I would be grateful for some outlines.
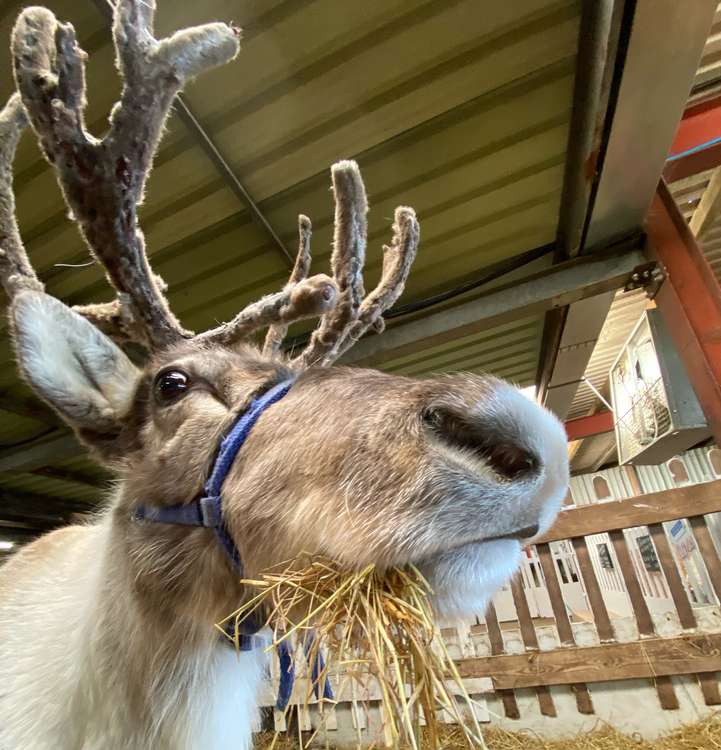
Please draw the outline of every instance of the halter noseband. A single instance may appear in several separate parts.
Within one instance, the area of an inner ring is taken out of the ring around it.
[[[242,578],[243,572],[242,562],[238,548],[229,531],[223,517],[222,498],[223,485],[240,450],[252,429],[264,411],[284,397],[295,382],[295,378],[291,378],[277,384],[253,400],[247,409],[239,414],[231,429],[221,442],[209,476],[204,486],[203,495],[187,503],[165,506],[139,505],[133,513],[133,520],[176,525],[200,527],[212,529],[235,572]],[[276,705],[279,710],[285,710],[291,697],[294,679],[293,657],[287,642],[283,640],[278,643],[278,653],[280,665],[280,681]],[[262,621],[248,619],[239,625],[241,632],[237,632],[232,619],[226,627],[226,632],[242,652],[267,646],[266,641],[255,634],[265,625]],[[316,663],[311,666],[316,698],[319,692],[318,678],[324,668],[319,649]],[[333,698],[327,676],[323,688],[323,697]]]

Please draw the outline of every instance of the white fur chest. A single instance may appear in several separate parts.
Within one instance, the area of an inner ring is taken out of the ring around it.
[[[263,649],[237,653],[228,645],[219,643],[210,675],[205,688],[198,684],[198,694],[191,699],[192,705],[191,733],[188,750],[224,750],[228,748],[247,750],[251,744],[251,732],[258,713],[257,700],[258,687],[268,658]]]

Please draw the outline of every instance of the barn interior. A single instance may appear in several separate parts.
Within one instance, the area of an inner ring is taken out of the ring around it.
[[[185,4],[166,0],[158,7],[157,34],[215,19],[232,21],[243,29],[242,52],[235,62],[210,72],[178,96],[148,184],[140,218],[153,268],[167,282],[170,304],[188,328],[200,331],[231,317],[244,305],[282,287],[294,262],[299,212],[311,216],[314,271],[326,271],[332,246],[333,213],[328,167],[341,157],[357,159],[369,192],[368,285],[377,279],[394,207],[402,202],[417,209],[423,237],[404,295],[388,314],[383,336],[367,335],[342,362],[412,376],[457,371],[488,373],[510,380],[565,421],[573,480],[559,523],[530,549],[519,577],[497,597],[490,613],[443,630],[459,659],[473,660],[481,720],[548,733],[587,728],[601,717],[628,731],[655,734],[717,710],[721,667],[721,523],[721,353],[721,6],[710,0],[541,0],[488,4],[465,0],[373,0],[345,4],[327,0],[209,0]],[[94,517],[112,490],[112,476],[93,462],[65,424],[20,381],[4,314],[0,324],[0,555],[9,555],[48,530]],[[19,223],[30,257],[49,293],[72,305],[108,300],[105,276],[72,223],[55,178],[31,134],[22,136],[13,177]],[[87,55],[88,130],[101,136],[119,92],[107,0],[43,0],[59,19],[71,22]],[[9,0],[0,8],[0,102],[14,90],[8,39],[22,3]],[[310,325],[297,324],[287,345],[290,352],[306,341]],[[353,711],[354,731],[380,720],[371,710],[362,718]],[[632,500],[644,494],[646,511]]]

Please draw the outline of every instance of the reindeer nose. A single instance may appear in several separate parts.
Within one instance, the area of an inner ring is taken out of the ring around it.
[[[465,453],[471,453],[486,462],[497,474],[505,479],[518,480],[538,473],[541,463],[539,458],[527,447],[502,435],[494,425],[486,425],[468,415],[441,406],[427,409],[423,415],[424,421],[437,437],[450,447]]]

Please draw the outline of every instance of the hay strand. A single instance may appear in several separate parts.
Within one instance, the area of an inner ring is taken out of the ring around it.
[[[222,633],[225,624],[233,620],[236,633],[245,619],[261,616],[274,633],[273,646],[290,641],[304,648],[311,664],[322,650],[325,655],[325,666],[311,679],[301,700],[308,706],[317,686],[321,715],[323,710],[322,688],[329,673],[340,674],[352,666],[351,679],[373,681],[378,685],[383,710],[384,732],[388,746],[420,750],[421,742],[432,750],[440,747],[441,725],[437,715],[445,710],[456,722],[456,735],[465,748],[486,748],[468,693],[435,625],[430,599],[432,591],[422,575],[413,567],[380,571],[373,564],[357,571],[344,570],[331,561],[311,556],[285,564],[255,580],[244,580],[245,585],[257,592],[239,609],[218,625]]]

